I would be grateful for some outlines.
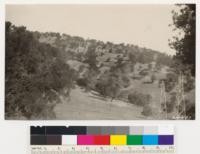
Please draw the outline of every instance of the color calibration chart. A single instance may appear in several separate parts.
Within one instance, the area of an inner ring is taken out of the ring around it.
[[[31,150],[31,154],[119,154],[137,154],[141,153],[146,154],[175,154],[174,133],[174,127],[170,125],[171,126],[68,126],[70,127],[62,126],[47,126],[37,127],[31,126],[31,134],[30,138]]]

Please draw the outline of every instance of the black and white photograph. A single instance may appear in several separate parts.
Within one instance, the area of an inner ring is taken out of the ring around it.
[[[5,8],[5,120],[195,120],[195,63],[196,55],[196,4],[190,4],[89,4],[7,4]]]

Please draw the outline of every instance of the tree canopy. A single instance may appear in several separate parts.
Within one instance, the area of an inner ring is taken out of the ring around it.
[[[196,37],[195,32],[196,34],[196,8],[195,4],[186,4],[184,5],[179,5],[180,9],[180,12],[174,11],[172,11],[173,17],[173,24],[175,27],[174,31],[180,31],[178,32],[183,33],[183,37],[175,36],[171,42],[170,43],[171,48],[175,49],[177,51],[175,57],[173,58],[178,59],[183,63],[181,64],[189,65],[191,68],[191,72],[194,77],[195,73],[195,46],[196,42],[195,41]]]
[[[6,22],[6,74],[5,79],[6,91],[5,95],[6,99],[6,108],[5,108],[7,116],[15,117],[17,113],[27,118],[38,117],[47,117],[49,113],[44,113],[45,110],[48,110],[49,104],[51,104],[59,98],[58,93],[67,87],[67,92],[68,94],[73,85],[74,72],[65,62],[61,55],[61,51],[49,45],[50,44],[41,43],[34,37],[32,32],[26,30],[26,27],[17,27],[13,25],[9,22]]]

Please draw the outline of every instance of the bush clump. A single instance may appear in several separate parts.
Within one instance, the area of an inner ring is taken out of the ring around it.
[[[79,80],[78,78],[76,82],[78,86],[83,87],[87,87],[88,83],[88,80],[85,78],[79,78]]]
[[[144,94],[137,92],[132,92],[134,93],[130,93],[128,96],[128,101],[133,104],[140,106],[144,106],[148,104],[149,104],[150,100],[151,100],[151,96],[148,94]]]
[[[122,76],[122,78],[121,78],[123,83],[123,87],[126,88],[130,85],[130,81],[128,77],[126,76]]]
[[[153,114],[151,106],[148,104],[144,106],[143,109],[142,114],[145,116],[151,116]]]
[[[100,78],[96,84],[95,87],[95,91],[100,92],[98,93],[105,97],[107,97],[107,96],[112,98],[112,100],[117,97],[120,88],[119,81],[118,77],[113,74],[104,74],[104,75],[100,77]]]

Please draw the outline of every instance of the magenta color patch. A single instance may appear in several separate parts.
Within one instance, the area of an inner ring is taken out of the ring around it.
[[[78,135],[77,140],[78,145],[93,145],[94,143],[94,137],[91,135]]]

